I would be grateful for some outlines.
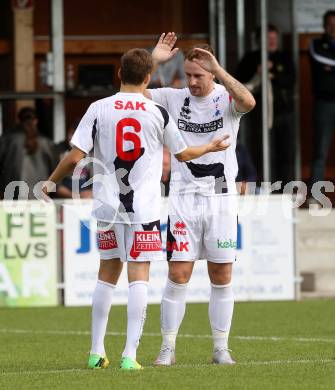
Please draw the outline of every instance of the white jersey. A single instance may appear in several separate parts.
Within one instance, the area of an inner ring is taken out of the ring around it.
[[[166,108],[176,122],[184,141],[188,146],[205,144],[216,138],[229,134],[231,146],[227,150],[214,153],[209,153],[191,161],[180,163],[172,155],[170,193],[196,193],[204,195],[227,194],[236,194],[235,178],[238,172],[238,168],[235,150],[240,119],[243,114],[236,111],[233,101],[224,86],[214,83],[214,89],[207,97],[198,97],[192,96],[188,88],[181,89],[167,88],[150,89],[152,100]]]
[[[93,214],[98,220],[115,223],[147,223],[160,220],[160,200],[161,196],[160,181],[162,173],[163,144],[166,144],[172,154],[177,154],[185,150],[186,146],[174,122],[167,111],[139,93],[120,93],[97,101],[90,106],[79,124],[71,141],[72,145],[87,153],[94,149],[94,161],[93,166],[94,172],[93,187],[94,207]]]

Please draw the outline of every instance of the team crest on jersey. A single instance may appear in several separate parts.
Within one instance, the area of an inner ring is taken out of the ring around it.
[[[134,247],[134,251],[137,252],[143,252],[158,251],[162,250],[162,244],[161,240],[160,233],[159,231],[137,231],[136,233],[135,231]]]
[[[222,96],[223,95],[218,95],[220,96],[217,96],[213,98],[213,102],[215,106],[213,117],[215,118],[221,116],[222,114],[221,110],[219,108],[219,101],[221,100]]]
[[[98,232],[98,243],[99,249],[104,250],[109,250],[113,249],[118,248],[117,242],[116,238],[115,233],[113,230],[109,230],[109,231],[102,232]]]
[[[190,118],[191,110],[189,106],[190,104],[190,97],[186,97],[184,100],[184,103],[182,107],[181,106],[180,116],[187,120],[191,119]]]
[[[176,235],[186,235],[187,233],[186,228],[186,224],[182,221],[177,221],[174,226],[173,234]]]

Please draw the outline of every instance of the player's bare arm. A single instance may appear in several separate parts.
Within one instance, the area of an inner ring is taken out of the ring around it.
[[[77,147],[73,147],[72,149],[59,163],[48,179],[48,182],[52,182],[56,184],[58,183],[67,176],[72,173],[79,161],[80,161],[87,155]],[[43,192],[47,193],[48,191],[47,186],[43,186]]]
[[[217,152],[226,150],[230,145],[228,141],[230,135],[224,135],[222,138],[215,139],[208,143],[203,145],[197,146],[191,146],[186,149],[182,152],[175,155],[178,161],[182,162],[191,160],[202,156],[207,153],[213,152]]]
[[[253,96],[245,86],[233,77],[226,71],[221,67],[214,55],[207,51],[199,48],[194,49],[194,50],[198,56],[192,60],[200,66],[205,70],[213,74],[225,87],[235,102],[235,106],[237,111],[242,112],[247,112],[253,109],[256,103]]]

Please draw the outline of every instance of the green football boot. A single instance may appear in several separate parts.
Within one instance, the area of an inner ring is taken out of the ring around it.
[[[109,365],[109,361],[107,357],[105,355],[104,357],[100,355],[96,354],[90,354],[88,362],[88,368],[91,369],[106,369]]]
[[[144,368],[135,360],[129,357],[122,357],[120,365],[120,369],[125,370],[140,370]]]

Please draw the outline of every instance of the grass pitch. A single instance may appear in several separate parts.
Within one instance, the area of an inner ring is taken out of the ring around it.
[[[212,347],[206,304],[189,304],[177,343],[177,363],[174,367],[160,368],[151,366],[160,347],[159,306],[153,305],[148,307],[148,316],[138,354],[138,361],[146,367],[140,372],[120,372],[118,367],[125,340],[126,307],[121,306],[112,308],[106,346],[112,366],[106,370],[93,371],[85,369],[90,345],[90,308],[0,309],[0,389],[90,389],[130,389],[134,390],[165,389],[264,389],[268,390],[277,389],[335,389],[335,300],[317,300],[313,301],[289,302],[236,303],[230,345],[238,363],[234,368],[210,365]]]

